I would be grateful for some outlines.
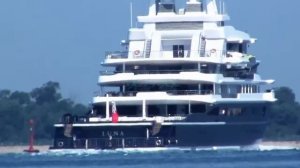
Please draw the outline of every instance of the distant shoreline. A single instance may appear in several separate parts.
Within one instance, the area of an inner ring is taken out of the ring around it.
[[[300,141],[264,141],[262,142],[257,145],[262,146],[268,147],[268,146],[272,147],[285,148],[291,148],[300,149]],[[19,153],[23,153],[24,151],[24,150],[28,149],[28,146],[0,146],[0,154],[7,154],[11,153],[14,154]],[[34,149],[36,149],[40,151],[41,152],[46,152],[48,151],[50,146],[48,145],[39,145],[34,147]]]
[[[0,154],[18,153],[23,153],[24,151],[24,150],[28,149],[28,146],[0,146]],[[49,150],[49,146],[47,145],[43,145],[39,146],[35,146],[34,149],[36,149],[40,151],[41,152],[47,152]]]

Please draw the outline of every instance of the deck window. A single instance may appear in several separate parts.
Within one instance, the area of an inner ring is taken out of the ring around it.
[[[230,42],[232,43],[227,43],[227,51],[234,52],[247,53],[247,46],[248,44],[244,42],[245,43],[236,43]]]
[[[175,58],[182,57],[180,58],[184,57],[184,45],[173,45],[173,57]]]

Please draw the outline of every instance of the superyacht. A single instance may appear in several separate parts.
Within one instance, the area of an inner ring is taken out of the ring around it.
[[[264,80],[258,73],[258,67],[260,63],[255,56],[248,52],[248,47],[256,43],[256,39],[228,24],[229,17],[225,11],[223,3],[215,0],[187,0],[184,8],[177,8],[175,0],[150,0],[148,16],[138,16],[137,20],[141,26],[140,28],[129,28],[128,39],[120,42],[125,50],[118,52],[107,52],[102,64],[107,70],[100,73],[98,80],[100,91],[93,98],[91,110],[85,116],[75,116],[71,114],[65,114],[62,118],[61,122],[54,125],[55,129],[53,145],[50,149],[107,149],[142,148],[166,148],[246,146],[254,144],[262,138],[267,124],[267,115],[270,103],[276,101],[273,90],[263,90],[275,80]]]

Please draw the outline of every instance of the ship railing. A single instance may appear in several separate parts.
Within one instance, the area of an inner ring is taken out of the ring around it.
[[[212,49],[210,50],[171,50],[151,51],[142,51],[138,50],[132,51],[108,51],[105,53],[106,57],[106,59],[138,59],[157,58],[192,58],[203,57],[220,58],[227,57],[228,55],[225,50],[220,50]]]
[[[146,92],[165,92],[170,95],[210,95],[214,94],[212,90],[162,90],[158,91],[131,91],[121,92],[111,91],[106,93],[105,95],[101,94],[101,92],[96,92],[95,91],[94,96],[101,96],[118,97],[134,97],[138,94],[137,93],[141,92],[145,93]]]
[[[179,70],[133,70],[117,71],[100,71],[100,75],[114,75],[120,73],[126,73],[143,74],[178,74],[182,72],[197,72],[200,70],[196,69],[183,69]]]
[[[131,52],[125,51],[108,51],[104,54],[106,55],[106,59],[126,59],[128,58],[128,54]]]
[[[171,91],[167,91],[168,94],[173,95],[209,95],[213,94],[213,91],[211,90],[175,90]]]
[[[130,91],[122,92],[112,91],[108,91],[110,92],[106,92],[104,96],[101,92],[96,92],[95,91],[94,96],[102,96],[117,97],[135,97],[138,92],[139,91]]]
[[[152,147],[161,147],[170,145],[174,145],[178,143],[176,139],[171,137],[170,138],[154,137],[148,137],[150,138],[143,137],[139,137],[125,138],[119,137],[120,135],[119,131],[118,134],[119,135],[115,135],[115,132],[107,132],[103,131],[102,136],[108,137],[106,138],[99,138],[77,139],[73,137],[72,139],[66,139],[68,138],[62,139],[55,139],[54,142],[54,148],[58,148],[79,149],[112,149],[121,148]],[[119,136],[115,137],[113,136]]]

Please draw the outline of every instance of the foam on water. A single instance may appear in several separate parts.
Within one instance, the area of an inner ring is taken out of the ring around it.
[[[300,149],[295,148],[292,146],[283,147],[273,146],[259,146],[243,147],[222,147],[200,148],[138,148],[110,150],[53,150],[36,154],[29,154],[25,153],[17,154],[6,154],[0,155],[0,167],[16,167],[39,168],[65,168],[69,167],[76,168],[86,167],[93,168],[99,167],[114,168],[118,167],[127,168],[133,168],[137,167],[150,168],[156,167],[157,168],[173,167],[182,168],[190,167],[213,168],[229,168],[234,167],[253,168],[280,168],[285,167],[294,168],[298,168],[300,164]]]
[[[109,150],[81,149],[73,149],[53,150],[49,150],[49,151],[36,154],[30,154],[33,155],[53,155],[57,156],[64,155],[88,155],[109,154],[114,154],[119,153],[123,154],[132,153],[149,153],[164,152],[181,151],[185,152],[192,151],[267,151],[288,150],[300,150],[300,147],[290,146],[284,146],[258,145],[255,145],[251,146],[247,146],[241,147],[237,146],[221,147],[208,147],[186,148],[165,148],[161,147],[151,148],[129,148],[121,149]]]
[[[289,146],[287,145],[283,146],[267,145],[259,145],[258,148],[260,151],[267,151],[282,150],[300,150],[300,147],[293,146]]]

